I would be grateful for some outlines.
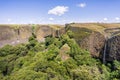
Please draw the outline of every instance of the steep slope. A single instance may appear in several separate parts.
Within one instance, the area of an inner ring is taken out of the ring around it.
[[[120,24],[106,23],[72,23],[70,24],[66,24],[65,27],[62,25],[0,25],[0,47],[5,45],[8,44],[16,45],[16,44],[28,42],[28,37],[29,39],[30,35],[31,37],[33,30],[36,35],[38,41],[40,42],[44,42],[45,38],[45,37],[50,36],[56,37],[60,37],[60,35],[65,33],[66,31],[71,30],[74,34],[74,38],[81,48],[89,51],[92,56],[92,57],[101,58],[101,59],[106,58],[106,60],[110,61],[115,59],[119,60],[119,56],[118,57],[117,55],[119,55],[119,49],[118,44],[120,43],[118,41],[120,29]],[[113,47],[112,46],[110,51],[109,49],[110,45],[114,45],[114,47],[118,47],[118,48],[113,49]],[[106,42],[108,42],[106,52],[105,49],[104,51]],[[110,54],[111,55],[115,57],[112,57],[110,59]],[[112,38],[113,36],[117,36],[113,38]]]
[[[32,37],[27,44],[22,44],[14,46],[12,46],[8,45],[2,48],[0,48],[0,71],[0,80],[94,80],[92,79],[100,80],[104,79],[105,80],[109,80],[110,76],[105,76],[108,75],[110,73],[110,69],[108,72],[107,67],[107,66],[102,65],[102,63],[98,60],[95,59],[91,57],[88,51],[82,50],[74,40],[73,38],[70,38],[70,36],[66,34],[65,34],[58,38],[52,37],[46,37],[49,38],[49,41],[52,41],[49,45],[44,44],[48,42],[47,38],[45,43],[39,43],[34,35],[30,36]],[[101,73],[99,69],[101,66],[101,71],[105,72],[103,73]],[[115,78],[117,77],[112,77]]]
[[[15,45],[15,44],[27,42],[28,38],[31,36],[31,31],[30,27],[27,26],[29,25],[0,25],[0,46],[2,46],[6,44],[10,44]]]
[[[80,47],[89,51],[90,51],[91,55],[94,57],[99,57],[102,50],[104,46],[105,39],[104,34],[104,29],[106,29],[102,26],[100,26],[96,24],[92,23],[91,24],[89,23],[85,23],[87,24],[83,23],[81,24],[76,23],[78,24],[68,24],[66,28],[67,29],[68,29],[74,32],[74,37],[76,41],[79,45]]]
[[[108,23],[110,24],[104,23],[70,23],[72,24],[67,24],[66,26],[66,30],[72,30],[70,31],[74,32],[74,38],[81,48],[85,49],[89,51],[90,51],[91,55],[94,57],[101,58],[101,59],[105,58],[106,61],[120,60],[119,53],[120,52],[119,41],[120,25],[120,24],[116,24],[110,23],[112,24]],[[106,50],[104,50],[105,48],[105,44],[107,45]]]
[[[63,25],[0,25],[0,47],[5,45],[8,44],[14,45],[16,44],[28,42],[28,38],[32,35],[33,29],[34,27],[34,31],[37,37],[38,41],[43,42],[45,37],[48,36],[52,35],[52,36],[56,37],[63,33],[64,33],[64,28],[62,31],[62,29],[60,29],[64,27],[61,27]],[[56,28],[57,26],[57,30]],[[59,35],[58,33],[59,31]]]

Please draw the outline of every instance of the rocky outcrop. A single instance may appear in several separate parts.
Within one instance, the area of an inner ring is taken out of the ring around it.
[[[4,27],[0,27],[0,41],[7,40],[15,37],[15,31],[11,28],[8,26],[2,26]]]
[[[20,27],[18,27],[14,26],[16,27],[12,27],[9,25],[1,25],[0,28],[0,47],[5,45],[8,44],[14,45],[17,44],[27,42],[28,39],[31,35],[31,28],[25,25],[23,27],[23,25]]]
[[[117,28],[108,28],[104,30],[105,32],[106,39],[105,46],[104,47],[101,56],[102,54],[103,62],[106,63],[107,61],[111,61],[110,62],[114,60],[119,60],[120,62],[120,41],[119,43],[120,39],[120,28],[119,27]]]
[[[100,57],[100,54],[103,49],[105,41],[105,39],[104,35],[100,34],[102,33],[96,32],[92,32],[89,36],[85,38],[80,42],[79,43],[80,47],[82,47],[82,48],[87,50],[90,51],[90,52],[93,58],[94,57],[98,57],[96,58]]]
[[[59,37],[60,35],[65,33],[65,29],[66,28],[62,27],[59,29],[55,29],[47,25],[38,25],[36,29],[35,28],[35,33],[37,37],[38,41],[44,41],[44,38],[51,35],[51,36],[55,37]]]
[[[90,51],[92,57],[95,57],[103,59],[107,61],[119,60],[120,62],[120,35],[117,35],[120,33],[120,29],[118,26],[118,28],[116,27],[108,28],[110,26],[106,27],[105,27],[106,25],[96,24],[71,24],[67,24],[66,27],[62,27],[58,29],[59,28],[55,28],[55,25],[51,27],[50,25],[35,25],[35,27],[34,31],[36,35],[39,42],[44,41],[45,37],[50,36],[50,35],[54,37],[60,37],[60,35],[65,33],[67,30],[71,30],[74,34],[74,38],[81,48]],[[3,45],[10,44],[14,45],[16,44],[28,42],[28,38],[31,36],[33,31],[32,28],[33,25],[13,25],[0,25],[0,47],[5,46]],[[106,36],[110,39],[106,39],[105,37]],[[105,46],[106,43],[106,48]]]
[[[27,26],[22,26],[17,28],[8,26],[7,25],[5,26],[0,26],[0,41],[8,40],[12,40],[25,39],[29,37],[30,35],[31,37],[31,28]]]
[[[62,60],[64,61],[70,58],[69,54],[68,54],[70,51],[70,46],[69,48],[68,44],[64,44],[60,49],[59,56],[61,59]]]
[[[32,29],[33,25],[0,25],[0,47],[1,47],[7,44],[16,45],[16,44],[28,42],[28,38],[32,35],[33,30]],[[34,31],[36,35],[39,42],[44,41],[45,37],[52,35],[53,37],[57,37],[61,34],[65,32],[64,29],[64,28],[57,29],[57,30],[48,25],[34,25],[35,28]]]
[[[119,60],[120,62],[120,35],[116,36],[115,36],[107,40],[106,54],[106,61],[108,61]]]
[[[99,32],[93,31],[89,29],[85,28],[77,27],[71,27],[73,26],[69,27],[69,30],[73,31],[74,35],[74,38],[79,45],[82,49],[86,49],[86,50],[90,51],[90,52],[92,56],[93,57],[97,57],[98,58],[99,57],[102,50],[104,46],[105,40],[105,39],[104,35]]]
[[[37,37],[38,41],[44,41],[44,38],[50,35],[55,36],[55,29],[51,28],[50,26],[44,25],[38,25],[36,29],[35,28],[35,33]]]
[[[67,24],[66,26],[66,30],[70,30],[74,32],[74,38],[79,45],[82,49],[86,49],[86,50],[90,51],[90,52],[93,58],[94,57],[99,58],[104,62],[102,63],[106,63],[108,61],[119,60],[120,62],[120,29],[118,25],[115,25],[115,26],[111,24],[109,25],[112,25],[110,28],[108,24],[101,25],[99,24]],[[96,25],[98,26],[95,26]]]

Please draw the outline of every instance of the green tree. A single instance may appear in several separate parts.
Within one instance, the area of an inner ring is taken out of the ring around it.
[[[72,31],[68,30],[67,33],[67,35],[71,38],[75,37],[74,36],[74,33]]]
[[[120,61],[119,63],[116,59],[113,63],[114,68],[114,72],[113,70],[111,74],[111,79],[114,79],[119,80],[120,78]]]
[[[3,46],[5,47],[0,48],[0,56],[4,56],[2,57],[9,55],[10,54],[14,54],[12,53],[13,47],[14,46],[8,45]]]

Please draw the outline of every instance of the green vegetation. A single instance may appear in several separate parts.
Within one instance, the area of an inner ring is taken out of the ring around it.
[[[70,29],[73,31],[67,30],[67,34],[68,34],[70,38],[74,38],[77,42],[79,42],[88,36],[92,33],[92,30],[85,28],[84,28],[74,27],[76,28],[68,26],[70,28],[67,28],[67,29],[71,28]]]
[[[40,43],[38,42],[34,33],[34,31],[32,35],[29,39],[29,43],[27,44],[21,44],[14,46],[7,45],[1,48],[0,49],[0,80],[119,80],[120,78],[120,62],[116,61],[113,62],[113,64],[109,64],[109,63],[105,65],[101,63],[101,61],[97,59],[95,59],[91,57],[89,52],[81,49],[78,45],[73,38],[74,36],[74,34],[70,31],[69,30],[66,34],[62,35],[58,38],[55,38],[51,36],[48,36],[45,41],[45,43]],[[69,51],[64,52],[66,53],[61,53],[63,52],[64,48],[68,48]],[[59,55],[63,54],[62,55],[62,56]],[[70,51],[69,49],[70,47]]]

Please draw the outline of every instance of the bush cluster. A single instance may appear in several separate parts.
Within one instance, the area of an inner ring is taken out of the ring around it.
[[[46,38],[45,43],[39,43],[37,40],[35,35],[34,34],[28,39],[29,43],[27,44],[20,44],[15,46],[7,45],[1,48],[0,49],[0,80],[119,80],[120,78],[120,62],[116,61],[115,61],[111,64],[109,64],[109,63],[105,65],[100,62],[100,60],[92,58],[89,52],[80,48],[73,38],[73,34],[70,30],[68,33],[62,35],[58,38],[53,37],[49,36]],[[66,44],[70,47],[70,51],[67,53],[61,53],[68,55],[66,60],[62,60],[62,57],[58,55],[60,55],[60,53],[61,47],[65,45]]]

